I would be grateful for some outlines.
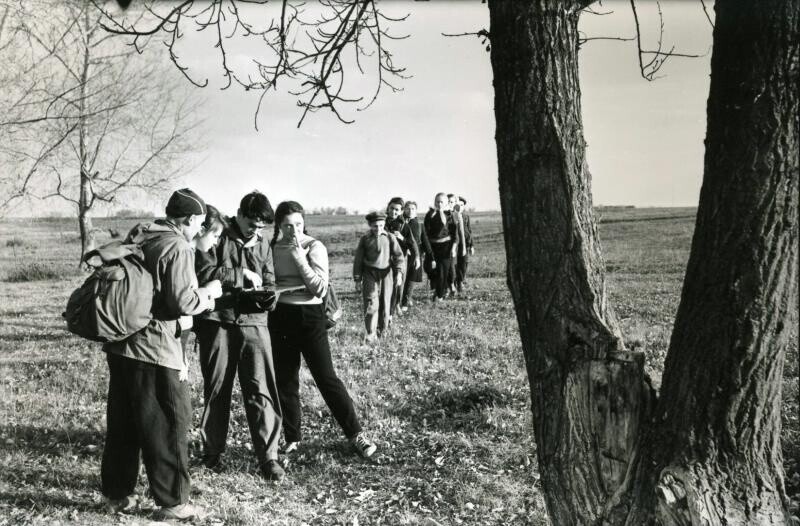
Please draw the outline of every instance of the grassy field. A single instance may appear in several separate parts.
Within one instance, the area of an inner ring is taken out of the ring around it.
[[[398,320],[395,332],[376,349],[360,345],[362,328],[357,299],[349,278],[352,252],[365,227],[358,217],[308,217],[310,233],[326,242],[332,257],[332,272],[346,315],[331,337],[335,364],[356,403],[362,422],[381,448],[373,461],[362,461],[352,454],[305,370],[301,373],[305,438],[300,451],[289,460],[287,481],[276,487],[258,478],[238,392],[229,440],[227,472],[217,475],[201,468],[193,471],[194,501],[215,512],[204,524],[475,524],[547,524],[537,470],[526,375],[511,300],[505,285],[505,263],[499,214],[475,214],[472,219],[476,242],[468,294],[438,306],[422,299],[411,315]],[[75,224],[62,220],[0,221],[0,524],[147,524],[153,501],[133,515],[105,516],[100,504],[99,467],[103,444],[107,369],[100,349],[66,333],[60,315],[69,293],[84,279],[75,265],[79,247]],[[658,385],[679,296],[694,223],[694,209],[602,209],[600,229],[609,274],[611,302],[615,305],[629,346],[647,352],[649,371]],[[788,486],[796,507],[800,486],[797,333],[795,327],[785,369],[783,443]],[[96,220],[101,242],[109,238],[108,228],[125,233],[132,220]],[[195,359],[191,384],[197,423],[202,400],[202,382]],[[192,455],[199,453],[199,435],[191,432]],[[139,493],[146,495],[146,480],[141,476]]]

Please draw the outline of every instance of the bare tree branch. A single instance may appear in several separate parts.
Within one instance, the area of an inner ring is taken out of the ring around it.
[[[4,76],[4,91],[0,96],[0,163],[8,168],[0,181],[0,209],[22,199],[60,198],[77,206],[84,235],[89,213],[98,202],[112,202],[129,191],[158,190],[182,174],[187,164],[180,162],[181,156],[194,150],[197,96],[173,71],[171,64],[142,58],[146,36],[139,37],[140,48],[101,28],[99,22],[108,20],[104,4],[99,1],[62,4],[56,0],[29,0],[17,11],[6,14],[3,36],[10,33],[12,45],[0,48],[0,60],[12,67]],[[166,24],[179,24],[182,11],[174,8]],[[184,2],[183,7],[189,8],[192,2]]]
[[[714,28],[714,23],[711,17],[705,2],[705,0],[700,0],[701,5],[705,15],[712,29]]]
[[[642,36],[636,4],[636,0],[630,0],[631,10],[634,17],[640,74],[645,80],[652,81],[658,78],[657,74],[666,61],[671,57],[699,58],[704,55],[698,55],[674,52],[674,46],[668,51],[663,51],[664,22],[660,2],[656,1],[659,18],[659,30],[656,50],[644,50],[642,42]],[[648,56],[651,58],[644,58]]]
[[[186,27],[192,27],[194,32],[214,31],[214,49],[219,53],[223,79],[222,90],[235,84],[247,91],[261,91],[254,118],[254,127],[258,130],[258,117],[267,91],[276,88],[280,78],[286,78],[290,85],[287,91],[298,98],[298,105],[302,110],[298,123],[299,127],[310,112],[327,109],[341,122],[349,123],[354,121],[342,113],[340,107],[363,101],[364,96],[348,96],[346,79],[350,74],[344,58],[345,50],[353,49],[359,73],[365,74],[364,64],[368,58],[374,65],[372,71],[377,78],[374,91],[365,106],[356,109],[361,110],[373,103],[382,88],[400,91],[393,79],[407,78],[403,68],[395,66],[391,53],[384,47],[384,40],[407,38],[391,34],[388,24],[402,22],[407,16],[388,16],[376,7],[374,0],[319,0],[313,9],[305,12],[303,4],[282,0],[273,16],[265,21],[260,7],[258,22],[249,20],[256,6],[269,6],[265,0],[212,0],[205,2],[185,1],[167,10],[159,9],[155,2],[146,3],[138,10],[147,14],[148,21],[130,22],[126,16],[115,15],[104,9],[103,27],[117,34],[131,37],[130,44],[141,50],[144,38],[160,37],[176,67],[195,85],[208,86],[208,79],[197,80],[179,59],[178,45]],[[264,57],[254,57],[251,70],[229,61],[227,42],[234,38],[257,42],[265,53]]]

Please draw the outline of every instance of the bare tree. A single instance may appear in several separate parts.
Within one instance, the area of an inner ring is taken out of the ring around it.
[[[260,90],[259,109],[263,98],[282,78],[289,86],[289,91],[298,97],[298,104],[302,109],[298,127],[308,114],[322,109],[329,110],[343,123],[354,122],[340,111],[343,105],[356,104],[360,111],[369,107],[384,88],[400,91],[396,81],[405,77],[403,68],[396,65],[385,42],[408,37],[391,33],[389,25],[403,20],[408,16],[390,17],[378,8],[374,0],[322,0],[309,6],[302,2],[282,1],[265,23],[264,11],[270,8],[268,0],[252,0],[245,2],[231,0],[187,1],[176,3],[144,2],[129,12],[133,18],[116,16],[105,8],[104,26],[110,33],[131,36],[133,46],[140,50],[153,36],[161,38],[168,48],[171,59],[188,80],[200,87],[207,86],[207,79],[199,77],[180,61],[180,44],[189,27],[198,32],[210,32],[217,51],[226,85],[223,89],[235,84],[247,90]],[[258,49],[249,68],[233,67],[229,57],[229,40],[254,42]],[[375,88],[369,98],[348,92],[346,79],[357,71],[363,75],[368,70],[375,73]],[[254,125],[258,128],[258,108]]]
[[[605,290],[604,266],[592,208],[591,179],[586,161],[578,75],[578,49],[590,38],[579,34],[578,21],[594,0],[489,0],[491,28],[473,33],[488,42],[494,75],[496,136],[509,283],[518,319],[529,380],[538,457],[549,512],[555,524],[692,524],[788,524],[779,442],[781,377],[790,314],[797,304],[798,224],[798,100],[800,0],[717,0],[704,181],[691,254],[660,393],[655,394],[644,371],[644,354],[627,350]],[[636,21],[641,76],[652,81],[667,57],[681,55],[659,43],[655,49],[644,49]],[[184,2],[147,33],[119,24],[131,36],[144,37],[165,28],[176,36],[183,14],[194,2]],[[331,20],[360,21],[343,16],[373,3],[355,0],[327,4],[338,10]],[[286,45],[285,2],[276,31],[279,64]],[[330,32],[321,50],[335,49],[343,30]],[[316,75],[315,90],[330,91],[325,75]],[[344,75],[343,63],[331,70]]]
[[[108,202],[136,192],[147,193],[166,188],[187,169],[186,154],[192,152],[197,137],[193,134],[198,122],[193,113],[198,97],[173,70],[169,61],[140,56],[136,51],[102,29],[97,23],[103,14],[87,1],[61,2],[42,0],[4,2],[0,9],[4,23],[0,39],[0,55],[7,66],[0,75],[0,83],[4,88],[0,97],[0,159],[8,169],[0,178],[0,211],[22,200],[59,198],[73,204],[77,210],[83,254],[94,245],[91,212],[98,202]]]

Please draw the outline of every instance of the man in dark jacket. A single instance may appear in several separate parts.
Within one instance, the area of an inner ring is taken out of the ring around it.
[[[107,432],[101,467],[101,483],[107,509],[113,513],[137,506],[135,490],[139,471],[140,452],[144,461],[151,493],[160,509],[157,514],[164,519],[190,520],[204,514],[201,509],[189,503],[188,440],[187,435],[191,420],[190,395],[186,380],[186,360],[180,343],[181,319],[214,306],[214,298],[221,293],[218,282],[199,290],[194,272],[194,252],[189,243],[199,231],[206,212],[205,203],[190,189],[182,189],[173,193],[166,208],[166,219],[135,226],[125,242],[139,244],[144,254],[145,266],[153,276],[154,292],[152,307],[153,319],[145,328],[122,341],[104,345],[110,372],[107,408]]]
[[[224,468],[221,457],[224,452],[229,425],[233,382],[238,372],[251,438],[261,474],[269,480],[281,481],[285,473],[278,461],[278,446],[282,417],[275,380],[270,338],[268,331],[267,311],[274,310],[276,301],[272,250],[267,236],[262,235],[263,228],[274,221],[274,213],[266,195],[253,191],[242,199],[236,216],[231,218],[216,247],[208,252],[197,254],[197,276],[200,283],[216,279],[221,281],[224,294],[218,303],[218,309],[202,317],[196,327],[204,385],[205,402],[200,431],[204,447],[203,464],[216,472]]]
[[[467,200],[463,197],[459,196],[458,201],[461,217],[463,238],[461,238],[457,254],[455,274],[455,285],[459,293],[467,286],[467,274],[469,262],[469,257],[474,254],[471,229],[469,216],[466,212],[466,206]]]

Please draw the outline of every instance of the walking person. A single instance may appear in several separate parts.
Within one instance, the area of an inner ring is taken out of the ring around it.
[[[173,193],[167,204],[165,219],[138,225],[127,236],[126,243],[136,243],[141,247],[145,265],[153,277],[154,289],[152,308],[153,318],[147,326],[123,341],[104,344],[110,374],[107,407],[107,432],[101,467],[101,484],[109,512],[128,511],[137,505],[135,490],[139,471],[140,453],[145,466],[151,494],[160,508],[155,515],[162,519],[190,520],[204,515],[203,509],[189,503],[190,481],[188,466],[188,432],[192,416],[186,371],[187,365],[179,337],[182,328],[188,329],[191,314],[214,307],[214,300],[221,292],[218,285],[198,289],[194,271],[194,253],[189,243],[200,230],[206,213],[206,205],[198,195],[188,188]]]
[[[272,250],[262,231],[275,217],[267,196],[257,191],[246,195],[241,201],[236,216],[228,219],[229,227],[225,229],[216,248],[207,252],[198,252],[197,276],[201,283],[216,278],[222,283],[224,307],[202,316],[195,329],[199,345],[200,365],[204,380],[204,407],[200,431],[204,450],[202,463],[211,470],[220,471],[224,469],[223,458],[230,419],[231,399],[234,379],[238,375],[245,411],[254,451],[261,475],[268,480],[281,481],[286,474],[278,461],[278,442],[282,418],[274,372],[268,325],[268,311],[274,310],[276,301]]]
[[[378,448],[362,431],[353,402],[346,388],[335,372],[330,351],[323,300],[329,285],[329,267],[327,250],[323,243],[306,234],[303,207],[294,200],[278,204],[276,211],[274,236],[272,240],[276,286],[280,292],[276,309],[269,317],[269,330],[273,347],[276,379],[283,415],[283,424],[285,443],[284,452],[288,454],[296,450],[302,438],[299,373],[302,356],[325,402],[355,451],[364,458],[372,456]]]
[[[391,300],[395,283],[402,283],[404,258],[401,249],[393,234],[385,231],[386,214],[379,212],[371,212],[365,216],[371,230],[360,239],[354,258],[353,277],[357,290],[362,293],[364,316],[366,332],[365,343],[373,343],[391,326]]]
[[[387,208],[386,231],[394,235],[400,246],[404,260],[403,262],[404,270],[402,282],[394,284],[391,305],[391,316],[402,315],[401,305],[404,287],[408,277],[410,269],[415,270],[420,267],[419,250],[418,245],[403,215],[404,200],[400,197],[394,197],[389,201]]]
[[[413,201],[407,201],[404,205],[403,218],[417,247],[417,256],[415,260],[407,257],[407,265],[401,304],[401,309],[404,311],[413,306],[413,290],[416,284],[423,281],[422,256],[424,252],[426,258],[432,258],[432,250],[422,225],[417,218],[417,203]]]
[[[457,205],[461,220],[461,235],[459,241],[459,246],[457,251],[455,281],[456,290],[460,294],[467,286],[467,275],[470,256],[474,254],[470,218],[466,211],[466,206],[467,200],[463,197],[459,195]]]
[[[436,194],[434,201],[434,208],[427,213],[423,222],[425,233],[430,244],[433,257],[431,264],[432,271],[431,276],[435,302],[443,300],[449,291],[450,277],[452,269],[452,261],[456,256],[457,242],[458,238],[456,221],[448,207],[448,199],[445,193],[441,192]]]
[[[456,235],[453,241],[455,246],[450,262],[450,268],[448,272],[448,296],[453,297],[457,290],[456,284],[457,268],[457,263],[459,256],[465,255],[464,239],[465,237],[463,220],[461,212],[461,207],[458,201],[458,196],[451,193],[447,195],[447,208],[451,213],[456,225]]]

